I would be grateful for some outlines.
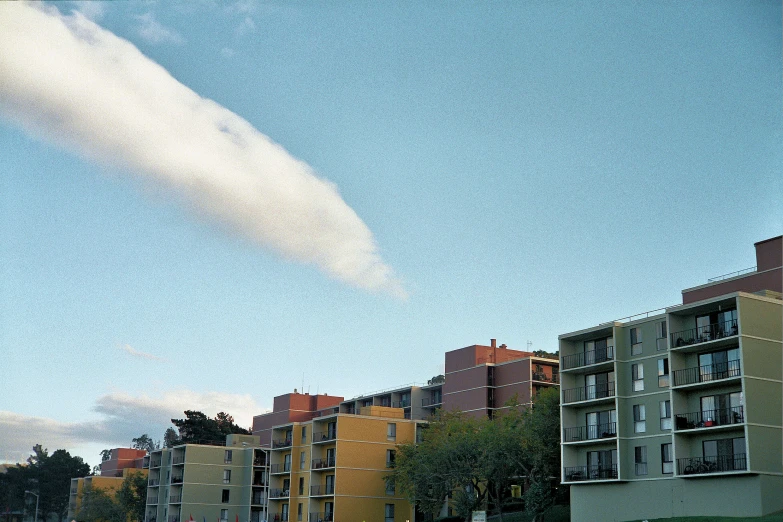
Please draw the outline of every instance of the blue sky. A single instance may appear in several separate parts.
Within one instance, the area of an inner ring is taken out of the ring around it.
[[[125,445],[144,431],[160,439],[171,415],[186,408],[231,412],[242,425],[271,406],[272,397],[299,388],[347,396],[426,379],[442,372],[443,352],[494,338],[512,348],[556,350],[558,334],[678,302],[681,289],[756,263],[752,243],[783,233],[781,10],[780,2],[397,2],[132,2],[58,3],[47,11],[1,5],[7,36],[29,15],[32,53],[57,56],[49,62],[24,56],[22,45],[0,44],[0,90],[0,366],[5,370],[0,412],[0,460],[15,461],[39,441],[52,450],[64,446],[95,464],[102,447]],[[98,52],[124,52],[143,73],[120,70],[114,60],[90,62],[65,49],[47,23],[86,31],[105,44]],[[264,135],[286,150],[267,150]]]

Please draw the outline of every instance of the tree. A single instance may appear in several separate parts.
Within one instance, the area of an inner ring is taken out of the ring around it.
[[[110,449],[105,449],[100,452],[101,460],[103,462],[111,459],[112,454]]]
[[[126,515],[118,502],[107,492],[98,488],[91,488],[82,492],[81,506],[76,516],[77,522],[127,522]]]
[[[164,435],[163,443],[164,447],[169,448],[179,444],[179,437],[176,430],[170,426],[166,431]]]
[[[124,480],[116,495],[116,499],[129,522],[139,522],[144,521],[147,495],[147,478],[142,474],[138,472],[134,472],[129,474]]]
[[[145,450],[151,452],[159,448],[160,444],[155,442],[154,440],[145,433],[138,437],[132,439],[132,448],[140,450]]]
[[[231,434],[250,434],[251,432],[235,424],[232,416],[224,412],[219,412],[214,419],[208,417],[202,412],[191,410],[185,410],[185,419],[171,419],[171,421],[177,428],[179,432],[179,438],[178,443],[183,444],[187,443],[212,442],[224,440],[226,435]]]

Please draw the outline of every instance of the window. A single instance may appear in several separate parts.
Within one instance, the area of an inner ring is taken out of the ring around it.
[[[304,492],[304,477],[300,477],[299,480],[298,494],[301,496]]]
[[[335,465],[335,461],[336,453],[335,448],[331,448],[327,449],[327,455],[326,457],[327,461],[326,463],[327,467],[334,467]]]
[[[664,474],[673,474],[673,458],[672,443],[661,444],[661,450],[662,472]]]
[[[384,522],[394,522],[394,504],[385,504],[385,518]]]
[[[285,455],[284,456],[284,467],[283,471],[290,471],[291,469],[291,454],[289,453]]]
[[[223,475],[223,483],[225,484],[229,484],[231,480],[231,470],[224,470]]]
[[[304,444],[307,442],[307,426],[302,426],[301,429],[301,443]]]
[[[633,405],[634,425],[634,429],[635,433],[644,433],[646,430],[646,410],[645,405]]]
[[[395,467],[394,466],[396,455],[396,450],[392,450],[390,449],[386,451],[386,467],[389,468]]]
[[[222,503],[229,503],[230,494],[230,490],[226,489],[223,489],[222,492]]]
[[[303,505],[302,503],[298,503],[297,514],[297,519],[298,521],[302,521],[303,517]]]
[[[232,450],[225,450],[224,463],[232,463],[232,457],[233,455]]]
[[[735,424],[743,422],[743,397],[742,392],[732,392],[734,393],[720,394],[700,397],[700,421],[696,427],[719,425]]]
[[[603,362],[614,358],[612,342],[612,338],[606,338],[584,342],[584,364],[589,365]]]
[[[669,400],[665,400],[660,402],[660,415],[661,419],[660,426],[661,430],[672,430],[672,422],[671,405]]]
[[[657,333],[656,346],[657,351],[665,351],[667,348],[667,322],[664,320],[657,323],[656,326]]]
[[[644,391],[644,377],[643,364],[639,363],[640,364],[633,364],[632,369],[633,391]]]
[[[334,485],[335,475],[326,475],[325,480],[326,494],[334,494]]]
[[[729,350],[699,354],[699,378],[700,382],[705,382],[735,377],[739,377],[741,374],[740,370],[739,349],[735,348]]]
[[[617,450],[607,450],[603,451],[591,451],[587,452],[587,471],[589,479],[610,479],[617,478]]]
[[[221,509],[220,512],[220,518],[221,522],[224,522],[228,520],[228,510],[226,509]]]
[[[586,435],[587,439],[593,439],[611,437],[616,435],[616,410],[600,411],[586,413]]]
[[[395,493],[395,486],[393,481],[391,480],[390,480],[386,482],[386,487],[385,491],[386,495],[394,495]]]
[[[300,454],[300,469],[305,469],[306,463],[306,453],[305,451],[301,451]]]
[[[727,471],[744,470],[747,468],[746,459],[746,446],[744,437],[730,439],[709,440],[703,441],[703,461],[710,471]]]
[[[646,475],[648,474],[647,467],[647,446],[640,446],[635,448],[635,473],[637,476]]]
[[[327,424],[327,437],[329,440],[337,438],[336,437],[336,423],[337,422],[333,421]]]
[[[657,360],[658,366],[658,386],[662,388],[669,386],[669,362],[668,358],[667,358]]]
[[[285,503],[286,504],[282,504],[281,509],[281,517],[280,517],[282,521],[288,521],[289,517],[289,504]]]
[[[387,426],[387,440],[394,441],[396,440],[396,423],[388,423]]]
[[[638,355],[642,354],[642,334],[641,329],[637,327],[638,328],[631,328],[630,332],[632,351],[632,355]]]
[[[609,372],[605,373],[585,375],[585,394],[584,399],[590,400],[591,399],[601,398],[614,396],[614,372]],[[576,396],[575,400],[582,400],[582,396]],[[582,392],[578,388],[577,391]]]

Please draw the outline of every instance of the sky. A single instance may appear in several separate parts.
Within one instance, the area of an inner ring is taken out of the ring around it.
[[[272,407],[272,397],[299,390],[349,397],[428,379],[443,372],[444,352],[495,338],[511,348],[556,351],[557,335],[680,302],[682,289],[755,264],[753,243],[783,233],[783,69],[780,1],[338,2],[129,1],[117,2],[0,3],[0,462],[24,461],[34,444],[65,449],[97,465],[101,448],[124,447],[143,432],[157,439],[185,409],[231,413],[242,427]]]

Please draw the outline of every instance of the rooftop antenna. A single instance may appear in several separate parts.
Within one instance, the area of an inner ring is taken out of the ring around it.
[[[531,351],[532,343],[533,345],[532,341],[528,340],[527,343],[527,351]]]

